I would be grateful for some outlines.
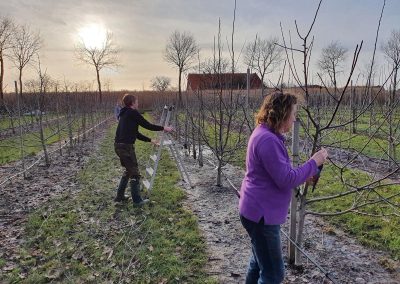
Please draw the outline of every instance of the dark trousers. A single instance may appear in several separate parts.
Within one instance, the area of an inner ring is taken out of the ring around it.
[[[264,225],[264,221],[263,219],[258,223],[249,220],[242,216],[240,216],[241,222],[251,238],[252,252],[246,277],[246,284],[278,284],[282,282],[284,278],[284,266],[282,254],[280,235],[280,225]]]
[[[133,144],[115,143],[114,146],[115,151],[118,156],[121,164],[125,169],[124,177],[125,176],[129,178],[139,179],[140,178],[140,174],[137,160],[135,152],[134,145]]]
[[[143,200],[140,195],[140,174],[136,157],[133,144],[114,143],[114,147],[116,153],[120,159],[121,165],[125,168],[125,172],[121,178],[117,191],[117,196],[114,200],[118,202],[126,200],[125,194],[125,190],[130,178],[130,186],[133,204],[142,204]]]

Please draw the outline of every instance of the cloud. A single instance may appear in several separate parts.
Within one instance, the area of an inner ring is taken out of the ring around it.
[[[0,15],[10,15],[21,24],[29,24],[32,30],[39,30],[45,44],[41,52],[46,59],[45,63],[56,77],[64,75],[72,80],[91,75],[84,66],[76,64],[73,51],[77,40],[77,32],[81,26],[98,21],[113,33],[115,42],[121,49],[120,57],[124,66],[117,74],[113,74],[114,86],[118,87],[119,82],[126,88],[130,83],[133,88],[141,88],[144,81],[148,82],[155,75],[165,75],[176,80],[176,70],[164,61],[162,55],[168,37],[174,30],[191,31],[202,50],[201,58],[208,58],[211,54],[214,38],[218,33],[218,21],[221,20],[222,43],[226,52],[232,29],[234,0],[205,0],[201,1],[191,0],[116,0],[9,0],[0,2]],[[375,34],[382,2],[374,0],[331,0],[323,2],[312,34],[315,38],[312,63],[318,59],[319,50],[335,39],[351,50],[364,39],[363,56],[370,57],[375,38]],[[301,46],[295,31],[294,21],[296,19],[301,33],[307,32],[313,18],[318,1],[312,0],[292,0],[270,1],[261,0],[245,1],[237,0],[235,35],[235,52],[239,54],[243,44],[253,40],[256,34],[260,37],[267,38],[272,35],[280,36],[280,21],[286,35],[291,31],[293,44]],[[387,1],[381,28],[380,42],[388,37],[392,29],[400,26],[400,18],[397,13],[400,9],[400,1]],[[6,80],[11,80],[12,76],[6,74]]]

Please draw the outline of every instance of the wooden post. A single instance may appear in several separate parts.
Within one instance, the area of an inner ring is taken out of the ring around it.
[[[296,216],[297,212],[297,199],[296,195],[297,195],[298,188],[293,190],[292,194],[290,210],[289,236],[291,240],[296,240],[296,230],[297,220]],[[294,167],[297,167],[299,163],[299,131],[300,123],[297,118],[293,125],[292,144],[292,158],[293,156],[292,162]],[[296,250],[295,245],[289,241],[288,248],[288,254],[289,264],[294,264],[295,260],[295,256]]]
[[[250,85],[250,70],[251,69],[247,68],[247,91],[246,100],[245,104],[246,102],[245,108],[246,106],[246,113],[249,107],[249,101]]]
[[[24,152],[24,144],[23,131],[21,117],[21,107],[20,96],[18,93],[18,88],[17,81],[14,81],[15,85],[15,91],[17,98],[18,115],[18,119],[20,136],[20,144],[21,158],[23,174],[24,180],[26,177],[25,169]]]

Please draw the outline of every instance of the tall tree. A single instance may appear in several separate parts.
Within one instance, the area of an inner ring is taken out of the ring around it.
[[[191,64],[196,58],[199,48],[193,36],[188,32],[184,32],[174,31],[168,39],[164,54],[164,58],[165,60],[178,68],[178,84],[179,102],[181,105],[182,101],[181,87],[182,73],[185,72],[189,68]]]
[[[1,102],[3,102],[4,96],[4,88],[3,84],[4,80],[4,60],[5,52],[12,47],[12,37],[14,26],[12,20],[8,18],[0,18],[0,96]]]
[[[397,81],[398,71],[400,68],[400,30],[393,30],[390,37],[387,42],[382,45],[382,49],[389,62],[390,62],[393,68],[394,73],[393,71],[392,86],[393,92],[395,92],[397,88]]]
[[[12,49],[11,59],[17,68],[19,72],[19,92],[22,97],[23,88],[22,79],[23,70],[31,60],[34,55],[38,52],[42,44],[42,42],[39,33],[35,33],[30,30],[28,26],[24,25],[16,28],[15,31]]]
[[[342,71],[342,64],[346,58],[347,49],[337,42],[332,42],[326,47],[322,49],[322,53],[318,63],[320,70],[328,75],[333,86],[336,91],[337,85],[337,79],[338,73]]]
[[[394,110],[389,112],[388,121],[389,131],[388,135],[389,145],[389,168],[392,169],[395,167],[395,164],[391,158],[395,159],[396,155],[395,151],[396,149],[395,134],[395,130],[393,126],[393,120],[395,116],[396,103],[396,94],[398,83],[398,72],[400,68],[400,30],[393,30],[390,37],[387,42],[382,45],[382,49],[389,63],[392,67],[393,72],[392,72],[390,92],[389,94],[388,103],[389,108]]]
[[[209,58],[204,61],[204,62],[200,64],[200,69],[203,73],[208,74],[210,74],[227,73],[229,68],[230,68],[230,63],[229,59],[225,58],[221,58],[218,61],[214,58]]]
[[[157,76],[151,80],[151,86],[154,90],[162,92],[166,91],[170,85],[171,81],[172,80],[168,77],[162,76]]]
[[[87,64],[94,66],[96,73],[99,95],[100,102],[102,102],[102,92],[100,76],[100,71],[104,68],[112,68],[118,66],[118,57],[119,50],[112,40],[112,33],[107,32],[103,43],[99,46],[92,46],[86,43],[85,44],[85,39],[81,39],[75,49],[76,53],[76,57],[81,61]]]
[[[256,71],[260,77],[262,83],[262,93],[264,96],[264,82],[266,74],[273,72],[276,67],[281,63],[283,50],[280,46],[276,45],[278,41],[278,37],[271,37],[268,39],[261,39],[257,37],[253,43],[249,43],[246,47],[244,55],[244,60],[245,64]]]

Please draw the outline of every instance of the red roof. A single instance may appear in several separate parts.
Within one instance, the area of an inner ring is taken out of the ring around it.
[[[221,88],[224,89],[247,89],[247,73],[239,73],[205,74],[194,74],[192,73],[188,75],[187,84],[187,90],[194,90],[217,89]],[[252,73],[250,76],[250,89],[258,89],[262,87],[262,83],[260,79],[256,73]]]

